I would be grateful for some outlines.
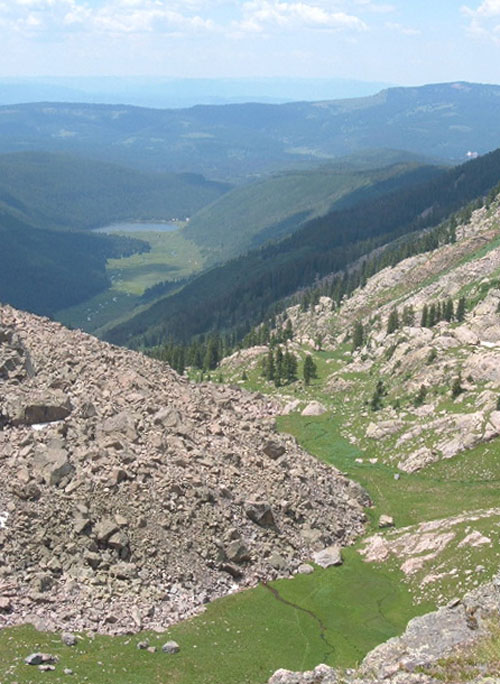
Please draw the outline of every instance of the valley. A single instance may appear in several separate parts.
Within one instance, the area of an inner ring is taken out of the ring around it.
[[[315,566],[313,573],[273,582],[274,597],[262,586],[214,602],[200,615],[172,627],[162,636],[147,631],[132,637],[84,639],[77,650],[68,654],[55,637],[19,627],[1,631],[0,649],[10,649],[9,638],[15,637],[19,656],[9,657],[17,681],[24,681],[25,665],[15,663],[29,650],[57,651],[78,676],[98,676],[100,681],[113,681],[118,657],[131,682],[168,675],[180,682],[263,682],[280,666],[297,670],[310,669],[321,660],[340,667],[353,667],[373,646],[402,631],[409,618],[429,611],[495,576],[498,566],[499,513],[497,491],[499,461],[497,441],[491,438],[453,458],[441,460],[414,472],[402,472],[389,457],[394,450],[367,438],[371,425],[386,426],[388,416],[397,422],[411,396],[397,409],[392,408],[396,387],[400,400],[405,388],[396,381],[394,390],[388,389],[386,406],[372,412],[366,405],[378,374],[368,367],[370,358],[378,358],[378,349],[387,350],[384,328],[396,294],[403,302],[405,295],[398,284],[396,272],[406,273],[414,262],[427,264],[422,288],[430,281],[438,294],[447,281],[455,282],[451,275],[467,267],[471,273],[478,273],[484,290],[484,268],[476,269],[481,260],[498,252],[494,237],[500,229],[495,205],[475,213],[469,226],[457,229],[457,243],[439,248],[430,260],[413,257],[378,274],[335,314],[327,297],[305,313],[296,307],[288,312],[295,333],[290,348],[301,356],[312,353],[319,375],[306,387],[301,382],[276,388],[262,377],[259,360],[268,349],[241,350],[220,365],[225,382],[238,383],[277,399],[282,407],[295,401],[293,412],[278,419],[279,432],[293,434],[305,450],[364,486],[371,497],[367,529],[352,549],[343,549],[344,565],[324,570]],[[374,320],[373,341],[353,355],[351,342],[336,328],[347,329],[343,317],[352,322],[358,317],[357,302],[363,303],[365,320],[370,320],[369,297],[373,291],[372,307],[380,310],[379,301],[386,301],[379,324]],[[163,653],[137,655],[136,642],[146,639],[153,646],[171,638],[182,644],[182,650],[175,662],[165,662]],[[483,299],[475,300],[462,325],[441,323],[431,331],[436,340],[442,339],[446,325],[461,337],[475,325],[476,312],[484,310]],[[324,407],[322,416],[301,416],[300,410],[314,400]],[[483,347],[469,340],[462,349],[470,354],[493,354],[492,347]],[[228,669],[211,673],[214,648]],[[392,516],[395,526],[379,531],[380,515]],[[357,383],[359,390],[346,394],[335,389],[345,383]],[[465,395],[454,407],[463,414],[469,404]],[[314,350],[318,330],[323,334],[322,351]],[[448,250],[457,254],[442,261],[439,257]],[[407,336],[410,330],[403,327],[395,336]],[[467,291],[474,292],[474,282],[468,278]],[[428,402],[443,401],[439,392]],[[478,381],[480,392],[490,391]],[[329,653],[324,643],[335,645]],[[358,603],[361,586],[364,602]],[[414,278],[411,296],[416,296]],[[388,363],[383,355],[379,363]]]
[[[0,476],[5,484],[0,490],[0,683],[11,684],[50,681],[203,684],[434,684],[438,681],[488,683],[500,673],[497,653],[500,607],[500,150],[494,149],[498,87],[466,84],[390,90],[356,101],[149,110],[115,105],[20,105],[0,113],[0,236]],[[483,154],[465,163],[458,150],[471,141]],[[18,126],[30,151],[16,152]]]

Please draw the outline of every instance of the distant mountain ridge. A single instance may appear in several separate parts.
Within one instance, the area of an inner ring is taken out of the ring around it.
[[[154,171],[197,172],[211,178],[242,181],[253,175],[294,167],[301,163],[315,163],[369,148],[395,148],[458,162],[464,160],[468,152],[483,154],[497,148],[500,143],[500,86],[458,82],[410,88],[390,88],[370,97],[317,102],[298,102],[279,105],[253,103],[218,106],[198,106],[188,109],[160,110],[118,105],[46,103],[0,106],[0,152],[40,149],[76,153]]]
[[[105,77],[0,78],[0,104],[14,104],[22,102],[58,102],[65,101],[116,104],[126,103],[130,105],[159,108],[174,108],[189,107],[198,104],[226,104],[240,102],[265,102],[282,103],[297,100],[311,100],[366,96],[388,87],[388,83],[370,82],[336,78],[185,78],[130,77]]]

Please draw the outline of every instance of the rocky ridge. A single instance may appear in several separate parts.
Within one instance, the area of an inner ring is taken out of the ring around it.
[[[232,387],[190,384],[164,364],[134,352],[108,345],[80,332],[68,330],[52,321],[0,306],[0,476],[5,485],[0,491],[0,625],[5,626],[29,621],[45,629],[92,629],[112,633],[148,628],[160,629],[200,610],[205,602],[259,581],[292,574],[306,558],[330,545],[351,543],[362,530],[367,496],[360,487],[299,449],[293,439],[276,434],[273,417],[279,407],[273,401]]]
[[[363,449],[376,449],[378,459],[410,474],[436,462],[500,437],[500,205],[498,199],[488,208],[484,207],[474,212],[470,223],[457,227],[457,241],[430,252],[411,257],[374,275],[334,312],[330,298],[324,296],[312,310],[303,313],[298,305],[288,309],[286,315],[293,327],[294,338],[289,347],[302,354],[305,346],[315,348],[319,338],[324,350],[342,352],[342,357],[330,374],[328,385],[331,394],[347,394],[347,401],[359,403],[352,409],[357,418],[344,426],[344,436]],[[431,327],[421,325],[423,309],[451,299],[456,310],[460,297],[466,300],[466,312],[463,320],[441,320]],[[384,398],[375,412],[368,409],[377,379],[384,383]],[[359,349],[351,350],[351,334],[357,321],[363,325],[364,339]],[[395,331],[388,333],[388,319],[395,308],[399,313],[399,325]],[[409,324],[402,321],[404,309],[412,309],[412,320]],[[451,389],[457,379],[460,384],[459,392],[452,398]],[[420,403],[415,400],[423,387],[424,395]],[[258,355],[252,354],[252,365],[258,364]]]

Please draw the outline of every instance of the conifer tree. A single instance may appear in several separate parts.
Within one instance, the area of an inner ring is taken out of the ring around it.
[[[298,366],[297,357],[293,353],[288,350],[286,350],[283,361],[284,379],[289,383],[294,382],[297,378],[297,372]]]
[[[275,369],[274,380],[276,387],[280,386],[282,382],[284,375],[284,371],[283,362],[284,360],[283,353],[279,345],[276,350],[275,363]]]
[[[421,326],[424,327],[428,327],[429,315],[428,305],[424,304],[422,311],[421,320]]]
[[[352,349],[353,351],[359,348],[363,345],[364,341],[364,329],[362,323],[359,321],[357,321],[354,326],[352,336]]]
[[[311,379],[318,377],[317,376],[317,367],[310,354],[305,357],[303,368],[303,376],[305,384],[309,386]]]
[[[409,327],[414,325],[415,319],[415,313],[414,309],[412,305],[409,305],[404,307],[403,314],[403,325]]]
[[[422,384],[420,387],[419,391],[414,401],[414,406],[417,407],[421,406],[424,402],[427,394],[427,390],[426,386]]]
[[[436,324],[437,320],[436,304],[432,303],[429,309],[428,316],[428,327],[432,327]]]
[[[458,375],[453,382],[451,389],[451,393],[453,399],[460,395],[463,391],[461,374],[459,373]]]
[[[285,327],[283,331],[283,335],[284,341],[291,340],[293,339],[293,329],[292,324],[290,319],[287,319],[287,321]]]
[[[446,302],[445,308],[444,319],[448,322],[449,322],[453,319],[454,315],[454,309],[453,302],[451,298],[447,298],[449,299]]]
[[[457,306],[455,317],[458,322],[463,322],[465,317],[466,304],[465,297],[461,296],[459,300]]]
[[[398,313],[397,308],[393,308],[389,316],[387,324],[387,334],[391,334],[395,332],[399,327],[399,317]]]
[[[205,355],[203,361],[203,370],[208,371],[213,370],[217,367],[219,360],[219,339],[216,337],[211,337],[208,342],[206,348]]]
[[[383,381],[380,378],[378,381],[370,402],[370,407],[372,411],[376,411],[382,408],[382,399],[386,392]]]

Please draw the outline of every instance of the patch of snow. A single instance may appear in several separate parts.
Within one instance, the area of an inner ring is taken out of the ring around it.
[[[491,342],[483,340],[479,342],[481,346],[490,349],[498,347],[496,342]]]
[[[59,423],[64,422],[62,421],[52,421],[54,422],[45,423],[33,424],[32,423],[31,428],[36,431],[40,431],[50,426],[53,426],[58,424]]]
[[[0,529],[2,529],[6,528],[6,524],[9,516],[9,513],[5,511],[0,511]]]

